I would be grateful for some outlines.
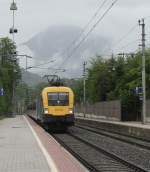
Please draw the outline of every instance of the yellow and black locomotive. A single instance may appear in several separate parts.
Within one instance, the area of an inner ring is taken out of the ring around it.
[[[40,97],[37,101],[36,106],[36,119],[41,122],[45,126],[50,129],[52,128],[54,129],[59,127],[60,129],[63,128],[67,129],[68,126],[70,126],[74,125],[74,109],[73,111],[74,105],[74,96],[73,92],[70,88],[62,86],[51,86],[43,89]]]

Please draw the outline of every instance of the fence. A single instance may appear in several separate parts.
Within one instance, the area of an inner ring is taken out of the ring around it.
[[[93,117],[97,118],[113,120],[118,121],[122,120],[121,119],[121,101],[117,100],[115,101],[99,102],[92,105],[88,104],[86,106],[85,111],[86,117]],[[77,104],[76,106],[76,110],[77,114],[82,114],[82,116],[84,112],[84,108],[83,104]]]
[[[146,118],[147,122],[150,122],[150,98],[148,101],[147,99],[146,108],[147,106],[146,110],[146,114],[147,120]]]

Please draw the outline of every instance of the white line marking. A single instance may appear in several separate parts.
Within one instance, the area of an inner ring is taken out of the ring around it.
[[[50,136],[47,134],[60,148],[61,149],[66,153],[68,154],[71,159],[72,157],[71,161],[73,162],[73,161],[77,162],[77,163],[84,171],[85,172],[89,172],[89,171],[84,165],[79,162],[81,161],[79,161],[68,151],[56,140],[55,141],[54,137]]]
[[[38,136],[34,130],[29,122],[26,118],[27,117],[23,116],[30,129],[32,132],[32,133],[34,136],[37,142],[45,157],[47,161],[48,165],[52,172],[59,172],[52,158],[47,151],[40,140]]]

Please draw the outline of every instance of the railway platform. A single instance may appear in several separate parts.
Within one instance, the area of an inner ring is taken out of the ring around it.
[[[78,161],[54,140],[52,136],[51,136],[46,132],[32,120],[26,116],[17,116],[13,118],[6,118],[0,121],[0,172],[80,172],[87,171]]]
[[[87,125],[93,127],[99,128],[99,129],[108,131],[124,135],[135,137],[141,139],[147,140],[150,141],[150,123],[144,124],[144,125],[140,122],[133,121],[129,122],[113,121],[107,120],[96,118],[96,116],[95,115],[93,119],[92,116],[92,115],[89,117],[84,117],[84,115],[82,114],[76,114],[76,124],[85,125]]]

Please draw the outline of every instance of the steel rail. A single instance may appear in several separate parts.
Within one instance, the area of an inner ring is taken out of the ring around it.
[[[81,125],[83,126],[77,124],[76,126],[75,124],[75,127],[83,129],[88,131],[93,132],[97,134],[101,135],[114,139],[125,142],[129,144],[133,145],[133,144],[141,148],[148,149],[146,150],[150,150],[150,146],[150,141],[144,141],[140,139],[135,138],[131,136],[124,136],[120,134],[113,133],[113,132],[111,133],[107,131],[104,131],[99,128],[89,126],[85,126]],[[144,143],[143,144],[141,143],[135,142],[137,141],[141,141],[149,144],[149,145],[144,145]],[[130,139],[134,139],[134,141],[132,140]]]
[[[139,165],[132,163],[126,160],[121,158],[115,154],[114,153],[110,153],[110,152],[105,150],[105,149],[99,147],[95,144],[92,144],[88,141],[75,135],[71,133],[69,133],[69,135],[86,144],[87,145],[91,146],[91,147],[96,149],[98,151],[109,157],[110,157],[115,160],[132,169],[136,171],[137,172],[137,171],[142,172],[148,172],[148,170],[144,168]]]
[[[89,163],[87,162],[89,161],[87,161],[80,156],[79,154],[74,151],[72,150],[74,149],[72,149],[64,142],[58,137],[54,134],[51,135],[66,149],[75,157],[88,169],[93,172],[99,172],[99,170],[97,170],[94,166]]]

